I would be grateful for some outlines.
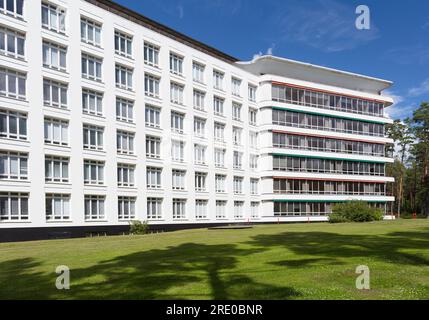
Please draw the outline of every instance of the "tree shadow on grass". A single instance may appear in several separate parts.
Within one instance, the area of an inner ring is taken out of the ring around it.
[[[30,271],[40,264],[30,259],[26,259],[25,263],[20,260],[7,261],[0,264],[0,273],[5,267],[12,276],[8,279],[3,277],[7,284],[4,290],[0,289],[0,298],[8,298],[8,292],[11,298],[50,299],[54,298],[77,299],[188,299],[192,298],[213,299],[288,299],[301,295],[292,288],[276,286],[260,283],[249,277],[236,272],[232,273],[229,271],[236,268],[240,257],[252,255],[262,249],[242,249],[233,244],[213,245],[207,245],[188,243],[163,249],[159,249],[137,252],[97,263],[89,267],[71,270],[71,290],[58,292],[54,290],[56,274],[48,275]],[[12,282],[23,276],[20,284],[14,287]],[[29,291],[33,290],[35,297],[29,297]],[[13,274],[13,270],[19,270],[17,274]]]
[[[374,258],[389,263],[394,263],[417,266],[429,266],[429,260],[421,253],[429,249],[429,232],[423,231],[421,232],[397,232],[384,235],[351,235],[323,232],[285,232],[273,235],[260,235],[256,236],[248,243],[257,248],[282,247],[291,251],[298,255],[310,255],[318,257],[309,259],[281,261],[272,264],[295,268],[304,267],[316,263],[325,263],[330,265],[341,264],[341,258],[361,257],[365,259]],[[414,252],[403,252],[408,250]]]
[[[51,277],[39,271],[34,270],[42,265],[33,258],[23,258],[25,259],[7,260],[9,261],[0,262],[0,300],[13,299],[17,298],[22,299],[41,299],[48,298],[50,294],[49,292],[54,293],[55,285],[55,273],[53,273]]]

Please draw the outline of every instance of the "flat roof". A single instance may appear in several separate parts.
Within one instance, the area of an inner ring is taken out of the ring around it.
[[[232,63],[239,61],[239,59],[225,53],[190,37],[172,29],[145,16],[115,2],[108,0],[84,0],[103,9],[122,17],[135,23],[143,26],[156,32],[192,47],[207,54],[215,57],[227,62]]]
[[[354,90],[382,93],[380,92],[392,86],[393,82],[386,80],[336,69],[293,60],[270,55],[264,55],[255,58],[251,61],[246,62],[238,61],[234,64],[245,70],[256,75],[275,75],[285,77],[291,77],[296,79],[313,81],[318,83],[336,86]]]

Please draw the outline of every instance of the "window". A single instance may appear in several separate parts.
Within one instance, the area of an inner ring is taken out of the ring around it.
[[[0,180],[28,180],[28,154],[24,153],[13,152],[5,151],[0,151]]]
[[[161,198],[148,198],[147,201],[147,219],[150,220],[158,220],[162,219],[162,203],[163,199]]]
[[[227,176],[223,175],[216,174],[215,177],[215,192],[218,193],[226,193],[226,177]]]
[[[131,132],[119,130],[117,130],[117,151],[119,154],[132,155],[134,154],[134,140],[135,134]]]
[[[197,137],[201,138],[205,138],[205,130],[206,120],[202,118],[194,117],[194,135]]]
[[[183,98],[184,86],[172,82],[170,85],[170,100],[171,102],[176,104],[183,105]]]
[[[83,17],[81,19],[81,41],[92,45],[100,47],[101,45],[101,32],[102,26],[98,23]]]
[[[116,64],[115,73],[115,75],[116,87],[127,90],[133,90],[133,69],[125,67],[121,65]]]
[[[259,159],[258,155],[251,154],[249,157],[249,163],[250,169],[256,170],[258,167],[258,157]]]
[[[145,110],[145,123],[147,127],[158,128],[160,128],[160,115],[161,111],[160,108],[155,107],[148,105],[146,105]]]
[[[195,203],[195,209],[196,219],[207,219],[207,209],[208,201],[206,200],[196,200]]]
[[[173,53],[170,53],[170,72],[174,74],[182,76],[183,74],[183,57],[181,57]]]
[[[244,218],[243,213],[244,202],[240,201],[234,201],[234,218],[237,219],[242,219]]]
[[[185,142],[181,141],[172,140],[171,155],[172,161],[180,162],[184,162],[185,144]]]
[[[84,184],[89,185],[103,185],[104,183],[104,169],[105,163],[102,161],[84,160]]]
[[[233,141],[234,145],[240,145],[242,144],[241,137],[242,133],[242,129],[237,127],[233,127]]]
[[[146,156],[149,158],[156,159],[160,159],[160,152],[161,144],[161,140],[159,137],[147,136],[146,137]]]
[[[87,89],[83,89],[82,94],[82,105],[83,113],[93,115],[99,116],[103,116],[103,95],[102,93]]]
[[[45,181],[52,183],[69,183],[69,158],[52,156],[45,156]]]
[[[68,146],[68,121],[52,118],[45,118],[44,123],[44,139],[46,144],[51,144],[55,145]]]
[[[42,27],[57,32],[61,33],[65,33],[65,11],[57,6],[49,3],[44,2],[42,5]]]
[[[205,192],[206,190],[206,181],[207,173],[196,172],[195,175],[195,190],[198,192]]]
[[[119,55],[124,56],[128,58],[132,58],[132,40],[133,40],[132,36],[123,33],[118,31],[115,31],[115,36],[114,40],[115,44],[115,53]]]
[[[134,122],[134,101],[129,100],[117,97],[116,100],[116,118],[118,121],[122,121],[132,123]]]
[[[242,194],[243,192],[243,178],[241,177],[234,177],[233,184],[234,195],[235,194]]]
[[[215,166],[219,168],[224,168],[225,166],[225,155],[226,151],[225,149],[221,149],[215,148],[215,153],[214,151],[215,157]]]
[[[241,152],[235,151],[234,150],[233,157],[233,168],[241,170],[242,168],[242,160],[243,154]]]
[[[259,193],[258,191],[259,179],[250,179],[250,191],[251,195],[258,195]]]
[[[224,99],[220,98],[221,97],[214,96],[214,111],[215,115],[223,116],[224,114]]]
[[[82,77],[88,79],[97,81],[101,82],[102,80],[102,59],[83,53],[82,54]]]
[[[118,219],[121,220],[131,220],[135,219],[136,215],[135,216],[136,210],[136,198],[134,197],[127,197],[122,196],[118,197]]]
[[[199,63],[195,62],[193,62],[193,80],[200,83],[204,83],[204,76],[205,66]]]
[[[226,209],[227,201],[221,201],[217,200],[216,203],[216,219],[226,219]]]
[[[16,17],[22,18],[23,14],[24,0],[1,0],[0,3],[0,13],[6,14],[9,15]]]
[[[193,94],[193,103],[194,109],[202,111],[205,111],[205,92],[197,90],[194,89]]]
[[[251,206],[250,211],[251,218],[256,219],[260,218],[259,217],[259,202],[251,202]]]
[[[20,140],[27,140],[27,114],[7,110],[3,109],[0,109],[0,138],[4,138]]]
[[[240,121],[241,121],[241,110],[242,106],[240,104],[232,102],[232,116],[233,120]]]
[[[29,221],[29,212],[28,207],[29,193],[18,193],[0,192],[0,221]]]
[[[103,138],[104,132],[104,128],[102,127],[88,125],[84,124],[83,127],[83,145],[84,149],[97,150],[103,150],[104,148]]]
[[[253,131],[249,131],[249,146],[253,148],[258,148],[258,135],[257,133]]]
[[[0,27],[0,54],[20,59],[24,59],[25,53],[25,34],[5,27]],[[1,4],[0,6],[0,13],[1,11]]]
[[[205,155],[206,151],[206,147],[201,145],[195,144],[194,147],[194,158],[195,164],[201,165],[205,165],[206,163]]]
[[[308,128],[318,130],[340,132],[354,134],[382,137],[386,136],[384,130],[385,126],[381,124],[358,120],[352,120],[321,115],[303,113],[284,110],[273,109],[272,116],[272,120],[273,124],[284,126],[292,126],[302,128]]]
[[[22,100],[26,100],[26,74],[15,71],[10,69],[0,68],[0,96],[3,96]]]
[[[105,218],[105,196],[91,195],[85,195],[84,202],[84,206],[85,220],[87,221],[91,221],[104,220]]]
[[[213,85],[215,89],[222,90],[223,92],[223,85],[224,73],[220,72],[221,71],[214,70],[213,73]]]
[[[171,114],[171,126],[172,132],[183,134],[184,118],[185,116],[182,114],[175,112],[172,111]]]
[[[70,219],[70,195],[66,194],[46,194],[45,200],[46,204],[46,221],[66,221]]]
[[[255,86],[249,85],[248,88],[248,97],[249,101],[256,102],[256,92],[257,88]]]
[[[185,190],[185,181],[186,171],[182,170],[172,170],[172,189],[174,190],[178,190],[182,191]]]
[[[275,101],[284,102],[292,104],[326,109],[337,110],[353,113],[384,117],[384,104],[380,102],[336,95],[331,93],[317,92],[313,90],[280,85],[272,85],[272,99]]]
[[[145,95],[150,97],[159,98],[160,90],[159,92],[160,82],[160,78],[152,75],[146,74],[145,75]]]
[[[173,219],[177,220],[178,219],[186,219],[186,199],[173,199]]]
[[[249,109],[249,124],[255,126],[257,125],[257,110],[253,109]]]
[[[232,83],[231,81],[232,89],[232,95],[240,97],[241,95],[241,80],[236,78],[232,78]]]
[[[155,67],[159,67],[159,47],[150,43],[146,42],[144,44],[144,60],[145,64]]]
[[[123,187],[134,187],[135,183],[135,165],[123,164],[118,164],[117,171],[118,186]]]
[[[147,188],[152,189],[160,189],[161,187],[161,177],[162,169],[160,168],[151,167],[147,167],[146,177],[147,179]]]
[[[43,93],[44,105],[47,106],[57,108],[67,109],[68,97],[68,85],[48,79],[44,79],[43,86]]]
[[[67,48],[63,46],[47,41],[43,41],[42,53],[43,61],[43,66],[48,68],[55,69],[61,71],[66,71],[67,59]]]

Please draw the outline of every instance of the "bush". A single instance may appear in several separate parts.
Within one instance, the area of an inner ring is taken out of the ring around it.
[[[383,219],[384,213],[381,209],[371,208],[366,202],[358,201],[354,201],[350,202],[337,204],[333,207],[332,213],[329,218],[329,222],[333,223],[354,222],[362,222],[379,221]]]
[[[137,221],[132,221],[130,224],[130,233],[134,235],[143,235],[148,233],[148,226],[147,222]]]

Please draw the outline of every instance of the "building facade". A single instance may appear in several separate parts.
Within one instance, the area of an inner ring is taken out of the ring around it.
[[[243,62],[107,0],[7,0],[0,3],[0,240],[69,236],[104,232],[108,233],[125,231],[132,220],[143,220],[160,229],[249,222],[325,221],[334,203],[361,199],[383,208],[394,199],[386,194],[386,184],[394,180],[385,175],[385,164],[394,161],[385,154],[385,145],[392,142],[384,136],[384,125],[392,122],[383,112],[393,101],[381,93],[392,84],[387,81],[270,56],[259,57],[251,62]]]

